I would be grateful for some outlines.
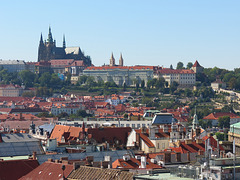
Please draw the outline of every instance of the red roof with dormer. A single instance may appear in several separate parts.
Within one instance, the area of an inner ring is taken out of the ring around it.
[[[194,74],[196,73],[192,70],[188,69],[177,69],[163,68],[164,69],[160,69],[159,68],[158,73],[163,74]]]
[[[125,161],[124,159],[118,159],[112,163],[112,168],[130,169],[143,169],[138,166],[141,166],[141,160],[137,160],[136,158],[131,158]],[[163,167],[153,163],[148,159],[146,160],[147,164],[146,162],[146,168],[144,169],[162,169]]]

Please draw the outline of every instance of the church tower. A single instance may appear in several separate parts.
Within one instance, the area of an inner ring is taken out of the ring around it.
[[[42,60],[45,60],[46,55],[45,52],[45,47],[42,36],[42,33],[41,33],[39,45],[38,52],[38,62]]]
[[[115,60],[113,54],[113,52],[110,59],[110,66],[115,66]]]
[[[195,108],[195,113],[193,119],[191,133],[191,139],[193,139],[194,134],[196,139],[197,138],[198,138],[201,133],[201,128],[199,127],[199,123],[196,112],[196,106]]]
[[[119,61],[119,66],[123,66],[123,62],[122,53],[121,53]]]
[[[51,27],[49,27],[48,40],[47,38],[46,47],[46,60],[48,61],[52,59],[55,59],[55,52],[54,52],[56,45],[55,47],[56,43],[57,42],[53,41],[51,30]]]
[[[65,49],[66,48],[65,35],[63,35],[63,48]]]

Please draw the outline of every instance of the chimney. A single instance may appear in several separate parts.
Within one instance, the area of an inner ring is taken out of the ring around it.
[[[36,160],[36,151],[34,151],[33,154],[33,160]]]
[[[203,155],[203,151],[199,149],[198,151],[198,155]]]
[[[185,142],[185,144],[192,144],[192,139],[186,139]]]
[[[48,162],[53,162],[53,160],[54,159],[50,158],[49,157]]]
[[[190,152],[188,150],[187,155],[187,159],[190,163]]]
[[[146,156],[141,156],[141,164],[140,168],[141,168],[145,169],[146,167]]]
[[[124,154],[123,156],[123,160],[126,161],[130,160],[130,158],[131,158],[129,154]]]
[[[93,156],[87,156],[86,159],[86,161],[90,164],[93,162],[94,158]]]
[[[68,157],[62,157],[61,156],[60,161],[67,160],[68,160]]]
[[[112,160],[111,156],[104,156],[104,161],[107,162],[108,162],[108,168],[112,168]]]
[[[80,161],[81,162],[74,162],[73,165],[74,170],[78,169],[78,167],[79,169],[82,164],[84,167],[85,163]]]
[[[203,143],[202,139],[196,139],[196,143],[198,144],[202,144]]]
[[[150,139],[154,139],[155,137],[155,127],[151,126],[149,129],[150,133],[149,131],[149,135]]]
[[[23,117],[21,112],[20,115],[20,120],[23,120]]]
[[[177,152],[176,155],[176,162],[181,162],[181,153]]]

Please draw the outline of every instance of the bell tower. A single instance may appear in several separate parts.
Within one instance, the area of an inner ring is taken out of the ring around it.
[[[115,60],[113,54],[113,52],[110,59],[110,66],[115,66]]]

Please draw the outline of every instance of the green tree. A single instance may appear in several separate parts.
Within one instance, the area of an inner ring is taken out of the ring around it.
[[[172,63],[170,66],[170,69],[173,69]]]
[[[184,64],[182,62],[178,62],[177,64],[177,68],[175,69],[184,69]]]
[[[123,91],[126,91],[127,86],[125,82],[124,81],[123,87]]]
[[[62,85],[62,81],[58,76],[57,74],[53,73],[51,76],[51,77],[50,81],[49,86],[55,88],[60,88]]]
[[[24,71],[19,72],[19,76],[22,81],[26,87],[33,87],[33,83],[35,78],[35,74],[33,72],[26,70],[22,70]]]
[[[235,89],[236,87],[236,85],[237,81],[235,77],[233,77],[229,80],[229,84],[228,82],[229,86],[230,89]]]
[[[193,93],[192,92],[189,88],[186,88],[184,91],[185,96],[187,97],[191,97]]]
[[[84,75],[80,76],[80,77],[78,81],[80,84],[85,84],[88,78],[88,76]]]
[[[176,92],[178,85],[178,83],[174,81],[173,82],[170,86],[170,90],[171,94],[173,94],[175,90]]]
[[[89,114],[84,110],[78,110],[76,114],[78,117],[83,117],[83,118],[92,116]]]
[[[136,83],[136,88],[137,92],[139,88],[139,83],[137,81]]]
[[[69,72],[68,71],[66,81],[67,85],[70,85],[71,83],[71,73]]]
[[[218,122],[218,127],[223,128],[223,127],[228,128],[230,127],[230,117],[228,116],[222,116],[224,117],[219,117]]]
[[[86,81],[86,85],[89,87],[94,87],[96,84],[95,80],[94,82],[94,77],[92,76],[88,76],[87,80]]]
[[[39,79],[40,84],[41,86],[45,86],[49,87],[51,78],[51,74],[48,72],[44,72],[46,73],[43,73]]]
[[[165,79],[163,77],[159,77],[161,78],[157,79],[154,85],[157,89],[164,88],[165,83]]]
[[[224,134],[225,133],[217,132],[215,134],[218,140],[220,141],[224,141]]]
[[[59,118],[64,118],[69,117],[68,113],[64,112],[62,112],[56,116]]]
[[[141,82],[141,88],[144,88],[145,86],[145,81],[143,79]]]
[[[192,62],[188,62],[187,67],[187,69],[192,69],[190,68],[194,65],[193,64]]]

